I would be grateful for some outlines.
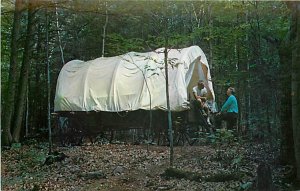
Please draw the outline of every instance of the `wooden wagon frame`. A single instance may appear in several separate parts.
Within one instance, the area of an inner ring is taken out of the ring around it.
[[[81,145],[84,139],[88,139],[92,143],[98,142],[97,138],[106,139],[106,141],[111,143],[115,141],[115,132],[133,130],[138,130],[142,131],[142,137],[133,137],[128,141],[134,144],[147,143],[161,145],[165,145],[169,144],[167,112],[160,110],[149,111],[145,110],[138,110],[136,111],[112,112],[97,112],[93,111],[89,112],[58,112],[51,114],[55,117],[59,141],[62,146]],[[204,132],[208,133],[212,131],[212,127],[207,122],[206,118],[200,110],[196,110],[193,107],[192,109],[179,112],[172,112],[172,125],[173,129],[174,145],[186,145],[184,144],[192,145],[197,141],[200,132]],[[191,115],[197,115],[198,120],[194,121],[191,117]]]

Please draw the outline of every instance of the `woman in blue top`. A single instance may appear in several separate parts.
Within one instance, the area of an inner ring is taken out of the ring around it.
[[[217,114],[216,119],[216,127],[219,128],[220,128],[222,120],[226,121],[227,123],[227,127],[228,129],[232,129],[236,123],[237,122],[238,112],[238,106],[236,97],[234,96],[235,92],[235,90],[233,87],[229,87],[226,93],[228,97],[226,101],[223,105],[220,112]]]

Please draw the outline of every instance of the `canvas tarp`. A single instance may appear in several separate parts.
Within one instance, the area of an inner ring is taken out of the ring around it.
[[[165,110],[167,108],[166,95],[166,85],[164,63],[164,48],[160,48],[155,51],[146,53],[130,52],[123,55],[112,57],[104,57],[89,61],[74,60],[66,63],[60,72],[57,82],[54,111],[106,111],[110,112],[129,111],[141,109],[149,110],[161,109]],[[170,107],[172,111],[180,111],[188,109],[188,97],[187,88],[194,72],[198,72],[199,79],[205,80],[208,84],[210,95],[210,99],[214,101],[214,95],[209,68],[206,57],[202,50],[197,46],[180,49],[168,49],[168,67],[169,83]],[[200,66],[197,71],[194,71],[196,63]]]

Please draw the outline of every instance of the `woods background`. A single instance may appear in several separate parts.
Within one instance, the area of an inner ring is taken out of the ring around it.
[[[60,70],[65,63],[73,59],[88,60],[103,56],[107,57],[123,54],[131,51],[142,52],[151,51],[165,46],[165,37],[168,38],[169,48],[181,48],[193,45],[199,45],[207,55],[212,75],[217,104],[221,106],[225,99],[226,88],[230,85],[236,87],[240,111],[238,123],[238,128],[240,135],[244,135],[251,140],[267,141],[271,143],[280,145],[281,162],[298,166],[298,177],[300,181],[300,125],[299,106],[300,26],[300,2],[214,1],[111,1],[69,0],[64,1],[20,0],[13,1],[2,1],[1,26],[1,106],[2,146],[22,141],[25,137],[36,136],[47,134],[49,112],[53,112],[53,103],[57,78]]]

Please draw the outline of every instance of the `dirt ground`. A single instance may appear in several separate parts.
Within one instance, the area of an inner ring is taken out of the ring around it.
[[[206,144],[194,146],[179,146],[174,148],[174,162],[172,169],[179,170],[178,174],[169,174],[165,173],[167,169],[170,169],[170,150],[168,146],[146,145],[104,144],[91,144],[87,143],[82,146],[62,147],[53,147],[57,154],[58,158],[47,155],[48,148],[46,143],[38,143],[33,141],[32,143],[24,144],[20,147],[1,151],[1,178],[2,190],[80,190],[84,191],[89,190],[108,190],[112,191],[127,190],[203,190],[207,191],[212,190],[253,190],[256,184],[256,170],[258,165],[261,160],[266,160],[271,167],[274,185],[277,190],[292,190],[290,184],[282,182],[283,175],[290,169],[286,167],[276,165],[277,150],[271,147],[266,145],[248,142],[234,142],[223,144]],[[52,157],[53,160],[48,161]]]

